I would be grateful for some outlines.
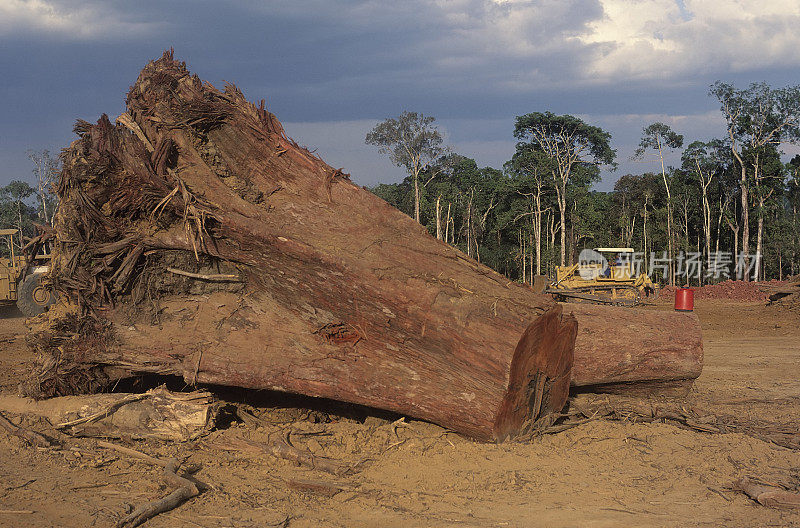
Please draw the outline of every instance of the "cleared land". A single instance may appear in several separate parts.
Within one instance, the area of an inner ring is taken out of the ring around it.
[[[527,443],[482,444],[467,440],[435,425],[417,421],[395,424],[396,416],[358,408],[264,392],[224,391],[219,394],[234,403],[248,402],[255,417],[242,424],[236,417],[206,438],[185,445],[116,441],[153,456],[187,458],[184,465],[200,467],[194,477],[208,487],[199,497],[146,523],[146,527],[311,526],[496,526],[519,527],[542,526],[800,526],[800,513],[764,508],[729,486],[737,478],[749,475],[790,486],[800,486],[800,453],[740,434],[704,434],[661,423],[642,424],[596,420],[558,434],[544,436]],[[70,439],[61,450],[37,450],[0,430],[0,526],[50,526],[79,527],[112,525],[127,508],[164,495],[159,468],[98,446],[94,439]],[[695,304],[704,332],[705,366],[686,404],[713,413],[791,424],[800,431],[800,314],[760,303],[700,300]],[[24,320],[9,313],[0,323],[0,392],[14,393],[32,358],[26,347]],[[355,475],[339,477],[299,467],[258,450],[253,444],[264,444],[288,433],[295,446],[357,466]],[[671,310],[662,303],[653,310]]]

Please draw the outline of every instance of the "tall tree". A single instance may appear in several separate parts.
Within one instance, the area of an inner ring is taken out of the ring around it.
[[[27,153],[29,159],[33,162],[34,166],[33,172],[36,179],[36,191],[40,204],[40,216],[43,223],[50,225],[52,220],[53,210],[56,204],[56,199],[55,194],[52,189],[52,185],[59,170],[59,164],[58,160],[52,157],[48,150],[36,151],[30,149]]]
[[[531,274],[541,275],[542,263],[542,227],[543,213],[548,209],[543,206],[544,185],[545,179],[552,173],[553,167],[552,159],[540,151],[526,149],[517,151],[512,158],[506,165],[506,169],[512,176],[512,182],[517,184],[514,189],[516,193],[526,198],[526,207],[521,211],[516,213],[513,220],[515,222],[525,217],[530,217],[531,223],[531,234],[532,256],[535,256],[535,264],[531,263]]]
[[[602,165],[614,166],[616,151],[610,147],[611,135],[600,128],[587,124],[579,118],[569,115],[556,115],[550,112],[536,112],[516,117],[514,136],[521,141],[517,145],[517,152],[530,150],[543,152],[552,162],[551,176],[555,187],[560,215],[560,265],[564,267],[566,260],[566,233],[567,187],[577,168],[588,165],[596,167]],[[594,178],[599,178],[599,171],[594,171]]]
[[[670,284],[675,285],[675,274],[673,246],[673,231],[674,221],[672,197],[668,180],[665,169],[664,158],[665,151],[680,148],[683,144],[683,136],[674,132],[667,124],[656,122],[644,128],[639,146],[635,152],[634,157],[641,158],[649,151],[653,151],[654,155],[658,157],[661,167],[661,172],[667,198],[667,233],[668,255],[670,263]]]
[[[711,85],[709,93],[718,99],[727,124],[727,134],[731,151],[740,166],[740,187],[742,226],[742,250],[746,264],[749,259],[750,226],[749,219],[751,183],[758,181],[762,161],[758,153],[768,145],[778,146],[783,142],[795,142],[800,135],[800,86],[789,87],[781,89],[773,89],[765,83],[753,83],[745,90],[738,90],[731,84],[718,81]],[[749,150],[753,155],[751,163],[746,163],[744,150]],[[750,280],[746,273],[745,280]],[[758,208],[763,208],[763,202]]]
[[[701,193],[702,212],[705,255],[707,259],[711,255],[712,221],[712,210],[710,198],[710,188],[715,175],[721,170],[722,164],[717,155],[720,149],[719,140],[708,142],[695,141],[688,145],[682,156],[683,169],[697,179]]]
[[[414,190],[414,219],[420,223],[420,175],[430,167],[432,163],[445,153],[446,149],[443,145],[443,137],[434,124],[436,118],[418,113],[405,111],[396,118],[389,118],[378,124],[366,135],[365,142],[379,147],[380,152],[388,154],[391,161],[398,166],[406,169],[412,178]],[[435,171],[428,181],[437,175]]]
[[[792,232],[790,254],[791,258],[790,267],[790,272],[793,276],[796,272],[795,265],[797,256],[800,252],[800,155],[795,155],[787,165],[788,180],[787,183],[787,208],[790,215],[790,220],[789,224]]]
[[[8,226],[12,226],[18,229],[20,236],[15,239],[22,246],[22,235],[32,235],[32,221],[35,217],[35,211],[26,201],[35,194],[35,189],[26,182],[15,180],[0,189],[0,219],[2,223]]]
[[[757,228],[756,233],[756,246],[757,264],[754,268],[754,277],[756,281],[762,279],[764,237],[765,221],[767,213],[767,204],[777,196],[782,195],[785,172],[785,167],[780,159],[780,153],[775,145],[767,145],[755,152],[746,151],[745,159],[749,160],[754,173],[752,200],[756,205]]]

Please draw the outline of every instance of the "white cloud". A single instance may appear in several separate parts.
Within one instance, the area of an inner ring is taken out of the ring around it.
[[[472,82],[489,84],[491,88],[521,93],[533,90],[621,84],[632,82],[683,84],[696,78],[774,67],[800,66],[800,30],[800,3],[796,0],[638,0],[443,0],[433,1],[412,0],[387,5],[368,0],[346,9],[324,9],[327,16],[355,32],[365,29],[389,35],[406,35],[392,51],[412,65],[403,75],[420,83]],[[374,75],[395,75],[399,72],[380,71]],[[364,50],[366,58],[377,51],[368,48]]]
[[[111,8],[105,3],[85,2],[78,6],[63,5],[51,0],[0,0],[0,36],[27,34],[34,32],[74,40],[89,40],[111,36],[122,38],[145,35],[161,25],[160,23],[135,21]]]
[[[766,2],[755,0],[685,0],[682,7],[677,0],[646,0],[634,2],[626,0],[602,0],[604,16],[590,24],[587,32],[577,37],[579,41],[593,49],[593,57],[586,72],[587,76],[600,80],[669,79],[704,72],[742,71],[775,66],[797,66],[800,61],[796,51],[800,44],[800,33],[796,29],[800,23],[800,4],[795,0],[773,0]]]
[[[800,30],[800,3],[796,0],[631,0],[440,0],[435,2],[407,1],[383,11],[376,2],[365,2],[356,8],[333,15],[356,27],[382,28],[391,34],[401,28],[408,33],[407,42],[397,52],[415,59],[419,71],[442,78],[468,77],[495,83],[497,87],[515,91],[559,87],[569,87],[642,81],[681,83],[698,75],[721,74],[773,67],[800,66]]]

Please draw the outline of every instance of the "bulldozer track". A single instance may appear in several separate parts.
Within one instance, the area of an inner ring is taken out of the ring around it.
[[[609,296],[599,295],[572,290],[547,288],[545,292],[556,296],[558,300],[565,299],[572,299],[580,301],[589,302],[596,304],[601,304],[619,306],[635,306],[641,304],[641,296],[639,291],[635,288],[619,288],[622,290],[629,291],[631,290],[635,292],[635,298],[631,299],[625,298],[612,298]]]

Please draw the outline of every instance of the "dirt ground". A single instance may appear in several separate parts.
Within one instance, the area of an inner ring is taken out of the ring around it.
[[[185,465],[200,468],[193,476],[207,487],[197,498],[144,524],[149,527],[241,527],[256,526],[425,527],[454,526],[499,527],[800,526],[800,513],[766,508],[730,488],[733,480],[747,475],[800,487],[800,453],[740,434],[704,434],[661,423],[647,424],[598,420],[526,443],[509,442],[498,445],[475,443],[432,424],[412,420],[393,424],[397,417],[366,410],[256,392],[223,392],[225,399],[249,403],[259,422],[239,423],[235,416],[205,438],[181,445],[116,441],[152,456],[185,458]],[[93,439],[69,439],[61,449],[35,449],[0,430],[0,527],[69,527],[112,526],[127,509],[166,494],[157,467],[101,447]],[[800,425],[800,314],[762,304],[701,300],[695,306],[704,330],[705,367],[686,403],[713,413],[765,419]],[[0,393],[12,394],[32,360],[24,344],[24,319],[9,313],[0,323]],[[240,441],[264,443],[288,432],[293,445],[355,465],[355,475],[337,478],[280,460]],[[308,482],[330,484],[322,489],[311,490]],[[666,303],[651,309],[672,309]]]

